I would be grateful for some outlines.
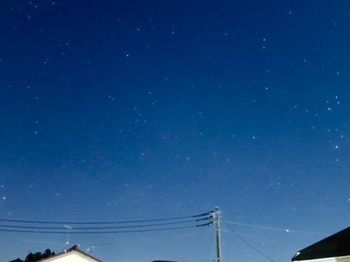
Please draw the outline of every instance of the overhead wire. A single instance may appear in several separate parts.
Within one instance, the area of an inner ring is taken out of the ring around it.
[[[104,221],[61,221],[39,220],[12,219],[0,218],[0,232],[7,233],[20,233],[43,234],[80,234],[84,235],[91,234],[117,234],[140,233],[166,231],[192,229],[209,226],[214,223],[213,209],[211,211],[199,214],[192,215],[161,218],[130,220]],[[232,233],[250,248],[260,255],[271,262],[276,262],[275,260],[256,247],[232,228],[229,224],[240,226],[244,226],[266,230],[270,230],[296,233],[313,234],[323,234],[321,233],[273,227],[255,224],[243,223],[231,220],[222,219],[222,221],[229,230],[228,232]],[[54,225],[52,226],[41,226],[43,225]]]
[[[0,232],[17,233],[25,233],[46,234],[115,234],[132,233],[153,232],[162,231],[166,231],[184,229],[196,228],[208,226],[213,222],[208,223],[196,225],[186,226],[170,227],[150,229],[132,230],[126,230],[118,231],[120,230],[112,231],[72,231],[64,230],[66,231],[60,230],[62,231],[41,230],[32,230],[12,229],[4,229],[0,228]]]
[[[14,225],[2,224],[0,222],[0,228],[4,228],[25,229],[33,229],[54,230],[101,230],[120,229],[137,228],[152,227],[156,227],[168,225],[190,224],[194,224],[197,223],[201,221],[209,221],[213,218],[211,217],[205,217],[207,218],[203,218],[195,220],[191,220],[177,221],[161,223],[145,224],[137,225],[115,226],[110,226],[88,227],[78,227],[67,225],[62,225],[61,227],[53,226],[48,226],[18,225],[19,224]]]
[[[60,221],[38,220],[32,220],[12,219],[0,218],[0,222],[19,223],[43,224],[61,224],[82,225],[89,225],[116,224],[130,224],[137,223],[154,222],[167,221],[178,220],[191,219],[196,220],[206,216],[210,216],[213,212],[211,211],[203,213],[192,215],[162,218],[150,219],[131,220],[109,221],[84,221],[80,222],[74,221]]]
[[[261,255],[263,257],[271,262],[277,262],[274,259],[267,255],[262,251],[257,248],[242,236],[238,233],[225,221],[223,221],[223,222],[228,229],[233,233],[234,233],[237,238],[238,238],[243,242],[249,247],[257,253]]]
[[[76,221],[59,221],[37,220],[5,219],[0,219],[0,232],[17,233],[53,234],[116,234],[133,233],[150,232],[174,230],[203,227],[211,225],[213,222],[213,217],[211,211],[204,213],[186,216],[181,216],[164,218],[133,220],[111,221],[84,221],[80,222]],[[41,226],[43,225],[54,225],[52,226]]]
[[[235,221],[225,219],[225,223],[241,226],[255,228],[264,230],[277,231],[288,233],[308,234],[311,235],[326,235],[326,234],[319,232],[315,232],[299,230],[292,229],[286,228],[275,227],[262,225],[256,224],[243,223]]]

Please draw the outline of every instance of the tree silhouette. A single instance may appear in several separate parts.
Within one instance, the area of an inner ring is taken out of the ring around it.
[[[45,258],[47,258],[56,254],[49,249],[46,249],[45,251],[41,253],[42,252],[31,253],[33,252],[29,253],[26,257],[25,260],[18,259],[10,261],[11,262],[35,262]]]

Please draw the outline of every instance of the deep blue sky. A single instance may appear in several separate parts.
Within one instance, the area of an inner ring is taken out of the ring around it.
[[[349,174],[350,82],[350,1],[242,1],[110,1],[84,0],[24,1],[1,1],[0,12],[0,212],[0,218],[46,220],[105,220],[151,218],[192,214],[206,211],[218,205],[222,208],[224,219],[241,223],[329,234],[348,226],[350,201]],[[77,242],[83,250],[97,244],[93,254],[106,261],[148,261],[159,258],[177,259],[181,261],[209,261],[212,257],[213,229],[207,229],[119,236],[73,236],[0,234],[1,260],[9,260],[24,255],[29,251],[41,251],[49,247],[57,251]],[[247,240],[277,261],[288,261],[297,250],[320,239],[324,235],[267,230],[255,227],[232,225]],[[224,227],[223,237],[225,261],[267,261],[245,245]]]

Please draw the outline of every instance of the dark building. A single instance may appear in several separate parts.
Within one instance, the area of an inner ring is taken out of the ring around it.
[[[328,237],[297,252],[292,259],[292,261],[305,261],[309,260],[320,259],[329,261],[333,261],[350,262],[350,227],[347,228]]]

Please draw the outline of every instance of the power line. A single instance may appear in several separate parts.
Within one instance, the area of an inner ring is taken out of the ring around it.
[[[172,217],[164,218],[149,219],[135,220],[112,221],[85,221],[81,222],[71,221],[60,221],[38,220],[28,220],[14,219],[10,219],[0,218],[0,222],[19,223],[23,223],[23,224],[27,223],[34,224],[61,224],[82,225],[93,225],[114,224],[129,224],[138,223],[151,222],[170,221],[177,220],[192,219],[195,221],[199,220],[206,216],[210,216],[212,214],[212,210],[208,212],[199,214],[183,216]]]
[[[237,238],[238,238],[243,242],[249,247],[256,252],[271,262],[276,262],[276,261],[257,248],[244,238],[238,233],[229,225],[225,222],[227,221],[223,221],[223,222],[230,231],[235,234]]]
[[[248,227],[260,229],[265,230],[278,231],[288,233],[311,234],[309,235],[326,235],[326,234],[318,232],[305,231],[292,229],[275,227],[268,226],[256,224],[243,223],[235,221],[227,220],[225,220],[226,223],[235,225]]]
[[[185,229],[196,228],[208,226],[213,223],[211,222],[207,223],[188,226],[170,227],[151,229],[132,230],[112,231],[54,231],[48,230],[50,231],[36,230],[32,230],[10,229],[1,229],[0,227],[0,232],[17,233],[24,233],[45,234],[114,234],[135,233],[152,232],[163,231],[167,231]]]
[[[175,237],[174,238],[175,241],[186,241],[191,238],[197,237],[203,233],[200,233],[200,230],[192,229],[194,230],[189,230],[180,234]],[[96,247],[105,246],[109,246],[120,245],[120,243],[114,242],[92,242],[94,243],[90,243],[87,245],[92,245]],[[211,257],[213,257],[212,255]],[[215,242],[215,239],[214,240]],[[212,262],[212,259],[211,260]]]
[[[82,222],[72,221],[59,221],[37,220],[4,219],[0,219],[0,232],[17,233],[51,234],[116,234],[135,233],[150,232],[174,230],[203,227],[211,225],[213,222],[213,218],[212,211],[209,212],[186,216],[182,216],[163,218],[136,220],[110,221],[86,221]],[[103,225],[101,226],[80,226],[78,225]],[[55,226],[40,226],[44,224],[47,225],[57,225]]]
[[[152,227],[156,227],[169,225],[190,224],[195,224],[201,221],[207,221],[211,222],[212,217],[207,217],[203,218],[194,220],[187,220],[170,222],[160,223],[145,224],[139,225],[116,226],[110,226],[88,227],[72,227],[69,225],[62,225],[61,227],[53,226],[55,227],[49,226],[40,226],[16,225],[0,224],[0,228],[5,228],[24,229],[28,229],[49,230],[101,230],[120,229],[137,228]]]

